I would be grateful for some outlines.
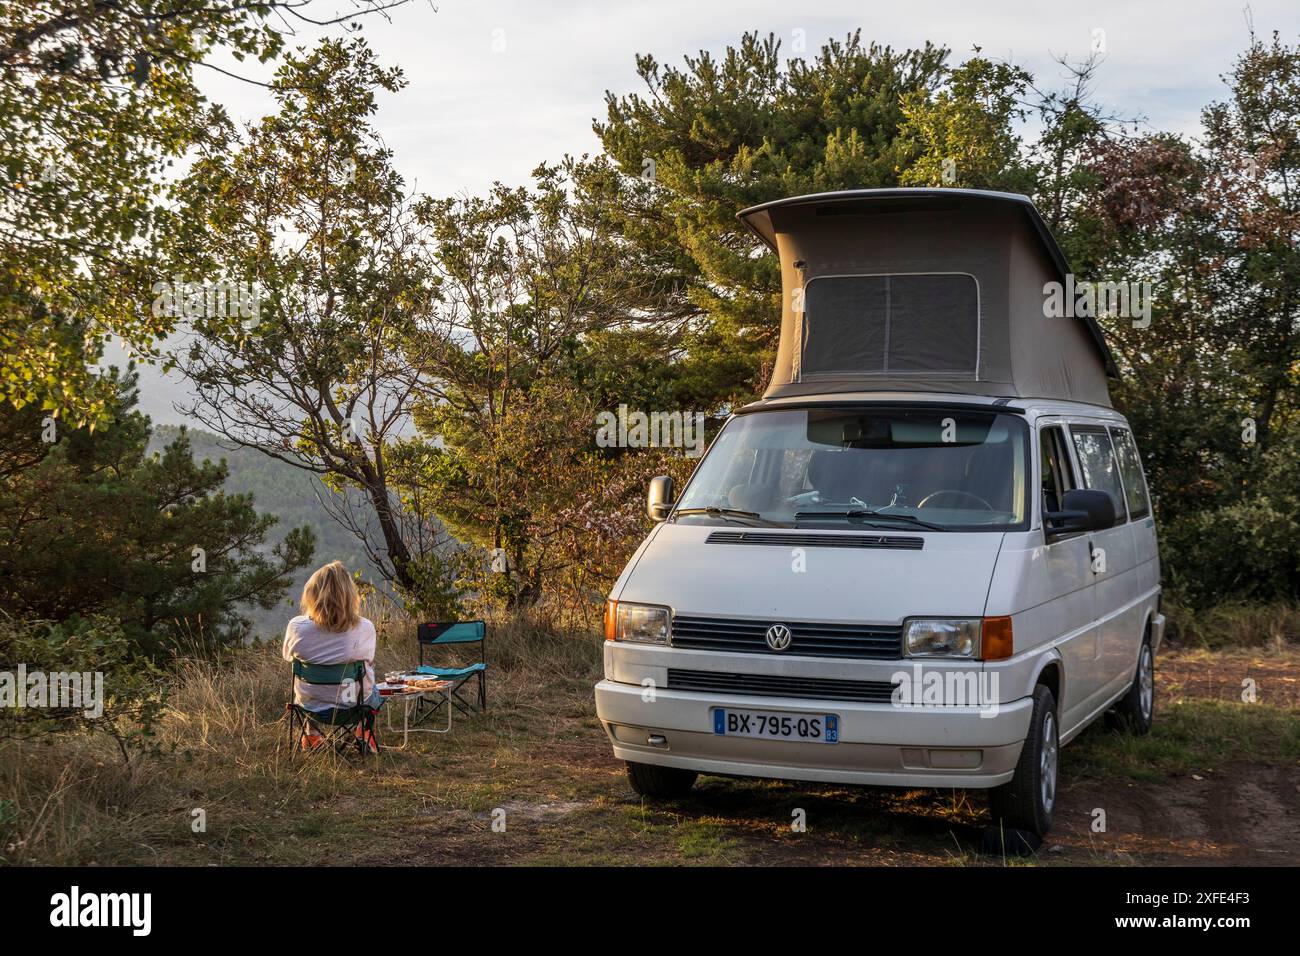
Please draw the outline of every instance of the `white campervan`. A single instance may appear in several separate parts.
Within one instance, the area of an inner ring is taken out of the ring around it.
[[[894,189],[833,193],[783,200],[745,210],[739,216],[779,255],[785,291],[781,339],[772,381],[764,397],[728,419],[678,499],[666,477],[651,482],[648,509],[656,524],[615,583],[606,607],[604,678],[595,688],[598,715],[636,790],[647,797],[682,795],[702,773],[895,786],[989,788],[995,819],[1041,836],[1051,824],[1060,747],[1108,710],[1140,734],[1153,716],[1153,660],[1163,633],[1156,531],[1138,451],[1126,420],[1111,408],[1106,381],[1116,370],[1096,322],[1088,315],[1049,317],[1044,298],[1070,272],[1060,250],[1027,197],[975,191]]]

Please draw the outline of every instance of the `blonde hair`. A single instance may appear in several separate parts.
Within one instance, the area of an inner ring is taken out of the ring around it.
[[[319,627],[330,632],[342,632],[357,626],[361,620],[360,609],[360,596],[353,580],[342,563],[337,560],[320,568],[312,574],[304,586],[300,602],[302,611]]]

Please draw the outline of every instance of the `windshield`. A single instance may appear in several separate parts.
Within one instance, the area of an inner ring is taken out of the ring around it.
[[[771,522],[781,524],[852,523],[962,531],[1008,530],[1027,527],[1028,426],[1018,415],[956,409],[868,408],[858,406],[761,411],[735,416],[723,429],[677,503],[678,520]],[[681,514],[691,509],[716,509],[711,513]]]

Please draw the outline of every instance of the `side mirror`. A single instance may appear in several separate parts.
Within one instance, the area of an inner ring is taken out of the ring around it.
[[[658,476],[651,479],[649,483],[647,495],[647,514],[650,519],[656,522],[665,520],[671,509],[673,502],[673,479],[669,476]]]
[[[1063,495],[1060,511],[1048,512],[1044,515],[1047,533],[1052,536],[1106,529],[1115,524],[1115,510],[1113,501],[1107,492],[1088,489],[1072,489]]]

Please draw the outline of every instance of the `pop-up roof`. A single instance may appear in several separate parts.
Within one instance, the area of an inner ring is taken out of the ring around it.
[[[776,364],[765,398],[857,391],[919,391],[1065,399],[1110,406],[1106,377],[1118,374],[1099,327],[1091,317],[1048,317],[1045,283],[1065,283],[1069,264],[1027,196],[957,189],[874,189],[819,194],[768,202],[737,214],[780,256],[784,294],[781,334]]]

